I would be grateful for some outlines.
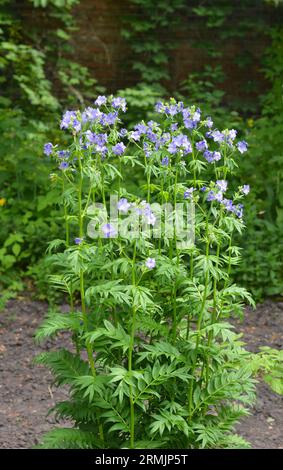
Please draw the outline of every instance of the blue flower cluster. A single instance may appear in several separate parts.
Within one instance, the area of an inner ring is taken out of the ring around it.
[[[131,145],[136,145],[147,159],[152,159],[153,165],[158,165],[170,174],[178,163],[181,172],[185,175],[188,171],[186,161],[204,159],[202,165],[215,164],[224,158],[224,166],[235,151],[242,153],[247,152],[247,142],[242,140],[235,143],[237,136],[237,131],[233,129],[220,130],[215,128],[211,116],[203,117],[200,109],[194,106],[186,107],[183,102],[177,102],[173,99],[168,103],[158,102],[155,107],[159,119],[164,115],[165,119],[156,122],[152,120],[138,123],[131,132],[124,128],[118,129],[120,122],[119,112],[126,113],[127,105],[125,98],[119,97],[98,96],[94,102],[95,107],[87,107],[83,112],[66,110],[62,118],[60,128],[70,130],[75,137],[78,146],[90,156],[95,155],[100,155],[102,160],[107,157],[116,156],[121,157],[126,151],[126,139]],[[199,188],[201,192],[205,193],[205,199],[209,202],[216,201],[222,204],[226,210],[242,217],[242,206],[224,197],[228,183],[224,180],[217,180],[216,182]],[[57,159],[60,170],[67,171],[74,170],[74,164],[77,158],[72,158],[71,152],[64,150],[58,150],[51,142],[44,144],[44,152],[46,156],[54,155]],[[191,187],[184,191],[184,199],[191,199],[197,197],[197,188]],[[154,221],[155,216],[146,205],[141,211],[150,224]],[[127,200],[121,200],[118,209],[122,212],[129,208]],[[247,195],[249,191],[249,185],[243,185],[240,189],[240,194]],[[220,174],[223,170],[219,166]]]
[[[232,199],[228,199],[224,197],[224,193],[227,191],[228,185],[227,180],[217,180],[215,186],[211,189],[209,189],[206,198],[208,202],[216,201],[220,203],[228,212],[234,213],[237,217],[242,218],[243,214],[243,204],[235,204]],[[250,189],[249,185],[245,185],[239,189],[241,194],[247,195]],[[202,186],[201,191],[205,192],[208,188]]]
[[[124,214],[128,214],[129,210],[133,210],[134,212],[140,216],[142,216],[143,220],[148,224],[154,226],[156,222],[156,217],[153,211],[152,210],[151,205],[145,201],[141,201],[140,203],[129,203],[127,199],[125,198],[121,198],[117,204],[118,211]]]
[[[125,98],[119,97],[114,97],[98,96],[94,103],[97,107],[87,107],[83,112],[66,110],[63,116],[60,125],[60,129],[69,130],[77,137],[82,150],[89,150],[93,154],[100,154],[104,158],[108,155],[115,155],[120,156],[126,151],[126,145],[122,142],[115,143],[115,145],[111,144],[109,137],[111,133],[112,127],[120,123],[119,112],[126,112],[126,102]],[[48,156],[53,155],[58,158],[59,169],[63,170],[72,169],[72,164],[75,159],[71,162],[71,155],[69,151],[63,150],[56,151],[56,147],[51,143],[44,144],[44,154]],[[128,134],[126,129],[120,129],[119,136],[123,139]]]
[[[141,143],[146,157],[151,157],[156,152],[162,149],[170,155],[176,155],[183,156],[194,152],[201,153],[208,163],[214,163],[220,161],[224,153],[227,149],[231,152],[237,150],[243,154],[247,149],[247,143],[244,141],[239,141],[235,147],[234,143],[238,132],[234,129],[221,131],[217,129],[213,129],[213,122],[210,116],[202,118],[200,109],[193,106],[189,107],[185,107],[183,102],[176,102],[172,99],[169,104],[158,102],[155,107],[156,112],[161,115],[164,114],[171,124],[169,126],[170,132],[162,132],[160,125],[153,121],[136,125],[134,129],[129,135],[130,141]],[[202,140],[196,140],[196,136],[200,136],[199,131],[203,128],[208,128]],[[168,166],[168,156],[162,156],[161,161],[161,166]],[[185,133],[186,129],[189,131],[189,136]],[[209,139],[212,144],[207,144]]]

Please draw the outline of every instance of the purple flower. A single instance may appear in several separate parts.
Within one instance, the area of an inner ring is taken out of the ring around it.
[[[234,211],[238,218],[242,218],[243,216],[243,207],[242,205],[238,205],[236,208],[236,210]]]
[[[163,133],[162,137],[161,138],[161,139],[163,143],[168,143],[166,142],[170,141],[171,135],[168,131],[167,133]]]
[[[205,192],[207,188],[206,187],[206,186],[204,186],[200,188],[200,191],[204,192],[204,190]]]
[[[209,163],[214,163],[212,162],[219,161],[221,159],[221,155],[219,151],[212,152],[208,150],[206,150],[203,155]]]
[[[124,112],[126,112],[126,102],[125,98],[120,97],[114,98],[113,99],[111,105],[116,109],[120,109]]]
[[[192,187],[187,189],[186,190],[184,193],[184,198],[187,199],[191,199],[193,195],[193,191],[196,189]]]
[[[82,243],[83,239],[78,237],[77,236],[74,240],[76,245],[77,244],[78,245]]]
[[[229,199],[224,199],[223,198],[222,203],[225,207],[227,211],[232,212],[234,212],[235,208],[234,204],[233,206],[233,201]]]
[[[156,143],[158,140],[158,136],[150,129],[148,129],[146,133],[147,136],[152,143]]]
[[[107,147],[103,144],[99,144],[95,146],[95,151],[98,153],[100,153],[104,155],[105,156],[107,152]]]
[[[217,179],[216,184],[220,191],[225,192],[227,189],[228,184],[226,180],[218,180]]]
[[[145,264],[148,269],[152,269],[155,268],[156,264],[156,260],[153,258],[148,257],[145,263]]]
[[[237,147],[239,151],[241,154],[247,151],[247,149],[248,145],[246,141],[240,141],[237,143]]]
[[[104,96],[98,96],[94,103],[96,106],[100,107],[102,105],[106,104],[107,100],[108,99]]]
[[[107,223],[102,226],[102,230],[105,237],[108,238],[112,238],[116,236],[117,235],[117,231],[116,230],[111,224]]]
[[[150,204],[145,201],[142,201],[140,204],[140,208],[139,206],[136,210],[139,215],[143,215],[143,216],[146,220],[147,224],[152,225],[154,225],[156,221],[156,218],[153,212],[152,212]]]
[[[171,154],[173,154],[177,153],[178,150],[176,145],[173,143],[175,142],[171,142],[168,147],[168,152]]]
[[[221,202],[223,199],[223,195],[221,191],[216,193],[214,191],[210,190],[207,197],[207,201],[212,202],[210,201],[218,200],[216,201]]]
[[[249,194],[250,190],[250,186],[248,185],[243,185],[242,189],[242,193],[245,195]]]
[[[93,134],[90,130],[87,130],[85,133],[87,141],[92,144],[97,143],[97,136],[94,132]]]
[[[172,154],[176,154],[179,150],[183,150],[185,154],[192,152],[192,147],[190,142],[187,136],[183,134],[180,134],[172,138],[172,140],[168,147],[168,152]]]
[[[215,200],[218,200],[216,201],[221,202],[223,199],[223,194],[221,191],[215,194]]]
[[[172,125],[171,123],[170,129],[172,132],[176,131],[178,128],[178,123],[173,123]]]
[[[223,142],[224,138],[224,134],[218,130],[216,130],[212,132],[212,137],[215,143],[216,142]]]
[[[221,153],[217,151],[213,152],[213,157],[214,161],[219,161],[221,158]]]
[[[77,133],[78,132],[81,130],[81,123],[78,119],[77,117],[77,113],[74,111],[69,111],[67,110],[64,114],[60,125],[61,129],[69,129],[70,127],[74,129]]]
[[[145,211],[144,214],[146,220],[148,224],[154,226],[156,222],[156,217],[151,210],[147,210],[149,211]]]
[[[72,126],[75,131],[78,132],[81,130],[81,122],[77,119],[75,118],[72,123]]]
[[[107,143],[108,139],[108,137],[106,133],[102,133],[104,134],[97,134],[95,139],[95,143],[99,145],[102,145]]]
[[[127,129],[123,128],[121,128],[119,132],[119,134],[121,137],[125,137],[126,136],[128,132]]]
[[[211,118],[211,117],[208,116],[206,119],[205,124],[208,128],[211,128],[213,126],[213,122]]]
[[[210,190],[207,196],[207,201],[211,202],[211,201],[215,200],[215,196],[214,192]]]
[[[149,144],[146,142],[144,142],[143,145],[143,147],[146,157],[150,157],[152,152],[149,151]]]
[[[85,134],[88,142],[91,144],[96,144],[95,148],[96,152],[104,154],[108,153],[107,152],[107,147],[104,145],[107,143],[108,137],[106,133],[102,134],[97,134],[93,133],[89,130],[87,130]]]
[[[76,117],[76,112],[74,111],[68,111],[68,110],[64,113],[63,117],[61,121],[60,128],[63,129],[68,129],[71,123]]]
[[[141,135],[139,131],[133,131],[130,133],[130,137],[135,141],[139,141],[141,137]]]
[[[183,119],[186,120],[191,116],[191,112],[189,108],[183,108],[182,111]]]
[[[53,150],[53,144],[51,143],[46,143],[44,146],[44,154],[48,156],[50,156],[52,154]]]
[[[123,144],[125,143],[119,142],[121,143],[118,143],[114,146],[112,148],[113,153],[118,156],[123,154],[126,148],[127,147]]]
[[[152,120],[151,120],[147,122],[148,127],[153,130],[156,130],[159,126],[160,125],[156,122]]]
[[[170,116],[173,116],[177,114],[179,110],[178,111],[178,106],[176,105],[171,105],[168,110],[169,111],[167,111]]]
[[[92,122],[96,120],[100,120],[102,116],[102,112],[98,109],[90,107],[87,107],[82,114],[82,122],[84,123],[89,121]]]
[[[61,150],[57,152],[58,157],[61,158],[68,158],[70,156],[70,152],[66,150]]]
[[[197,121],[195,121],[191,119],[184,119],[184,126],[188,129],[195,129],[197,126]]]
[[[171,134],[169,133],[164,133],[160,138],[160,139],[156,141],[155,145],[155,149],[157,150],[164,145],[169,142],[171,138]]]
[[[214,161],[213,156],[213,152],[212,152],[208,150],[206,150],[203,155],[208,162],[211,163]]]
[[[198,151],[204,151],[208,149],[208,145],[206,140],[205,139],[196,143],[196,147]]]
[[[232,141],[236,138],[237,134],[237,130],[232,129],[228,132],[228,136],[231,141]]]
[[[201,113],[199,108],[198,107],[196,111],[193,115],[193,121],[195,122],[199,122],[201,117]]]
[[[164,107],[163,103],[159,101],[159,102],[156,103],[154,108],[156,112],[160,113],[164,111]]]
[[[126,214],[131,206],[131,205],[126,198],[122,198],[118,201],[117,206],[118,210],[121,212]]]
[[[146,134],[147,130],[147,126],[145,124],[141,123],[140,123],[136,125],[135,125],[134,129],[140,133],[142,136],[142,134]]]
[[[59,169],[64,170],[65,170],[69,167],[69,163],[64,161],[60,163],[59,168]]]
[[[168,157],[164,157],[161,162],[161,165],[166,166],[170,165],[169,164],[169,158]]]
[[[111,112],[107,114],[105,114],[103,113],[100,120],[101,124],[106,125],[114,125],[119,118],[118,117],[118,113],[116,110],[115,112]]]

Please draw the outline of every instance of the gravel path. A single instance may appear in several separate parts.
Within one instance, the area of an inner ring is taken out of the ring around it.
[[[55,425],[53,416],[46,416],[49,409],[58,400],[66,399],[67,392],[52,387],[52,376],[44,367],[32,365],[33,357],[41,351],[60,346],[68,347],[68,339],[63,333],[56,340],[47,341],[42,348],[34,344],[33,336],[36,328],[42,319],[47,309],[46,303],[30,300],[23,297],[16,300],[11,300],[4,311],[0,313],[0,394],[1,398],[0,409],[0,448],[30,448],[39,442],[40,436]],[[283,448],[283,424],[282,397],[273,393],[265,384],[260,383],[258,387],[258,399],[251,416],[244,419],[238,427],[238,431],[251,442],[253,448]],[[248,310],[243,324],[236,323],[237,329],[243,333],[248,349],[255,351],[259,346],[268,345],[277,348],[282,347],[282,324],[283,302],[275,303],[268,301],[258,307],[256,311]]]

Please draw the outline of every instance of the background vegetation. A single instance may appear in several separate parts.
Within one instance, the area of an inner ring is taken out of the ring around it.
[[[239,283],[250,289],[259,301],[267,296],[283,296],[283,256],[280,248],[283,225],[283,108],[282,95],[283,53],[282,0],[269,1],[259,0],[259,15],[250,15],[249,10],[254,4],[254,0],[240,0],[236,2],[225,0],[128,0],[129,7],[134,7],[137,14],[125,15],[125,10],[121,11],[121,35],[128,45],[127,66],[135,71],[136,82],[133,87],[116,91],[128,100],[130,124],[144,118],[150,118],[146,111],[160,98],[173,96],[191,104],[195,103],[226,125],[240,129],[242,136],[249,144],[249,155],[244,157],[238,184],[249,183],[252,190],[246,210],[247,235],[241,242],[245,255],[236,275]],[[47,290],[45,279],[48,272],[48,262],[44,256],[48,241],[57,237],[61,229],[62,215],[56,190],[50,190],[50,162],[42,154],[43,143],[50,141],[56,143],[59,138],[53,130],[63,110],[91,102],[103,89],[87,68],[74,60],[72,37],[77,33],[74,8],[79,8],[80,0],[24,0],[20,9],[11,0],[0,0],[0,84],[2,92],[0,98],[0,269],[1,303],[21,289],[30,289],[42,298],[52,299],[52,293]],[[242,45],[250,35],[265,40],[266,50],[262,56],[248,54],[244,47],[234,59],[243,71],[255,66],[261,72],[265,84],[263,93],[254,82],[247,82],[246,87],[232,100],[224,86],[225,70],[221,44],[233,37]],[[184,19],[191,15],[205,34],[192,43],[191,47],[206,52],[202,70],[192,70],[185,81],[172,87],[172,70],[169,65],[178,41],[178,31],[190,27]],[[27,20],[26,10],[30,16],[34,10],[41,22]]]

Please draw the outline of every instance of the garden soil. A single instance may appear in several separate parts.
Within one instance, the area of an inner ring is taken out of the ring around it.
[[[57,390],[52,383],[52,377],[48,370],[41,366],[33,364],[33,358],[39,352],[62,347],[70,348],[68,335],[62,334],[54,340],[47,340],[42,347],[34,344],[34,333],[47,310],[47,304],[43,302],[33,301],[27,297],[9,301],[4,311],[0,312],[0,448],[30,448],[39,443],[41,435],[55,425],[60,426],[70,426],[70,423],[56,423],[52,415],[47,416],[48,410],[59,400],[67,399],[67,389]],[[282,397],[272,392],[268,386],[261,381],[258,385],[258,398],[250,416],[243,419],[241,424],[237,426],[237,432],[247,439],[251,444],[253,448],[283,448],[283,416]],[[244,322],[232,321],[238,331],[242,333],[248,349],[256,352],[260,346],[282,347],[282,329],[283,302],[266,301],[255,310],[247,308]]]

